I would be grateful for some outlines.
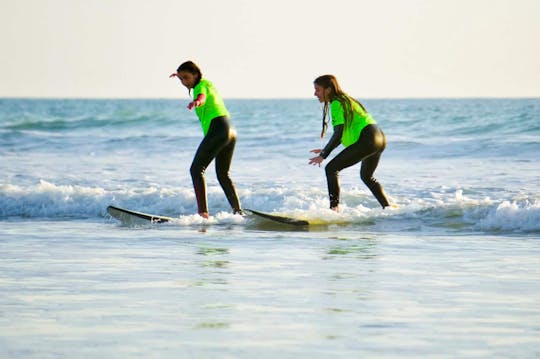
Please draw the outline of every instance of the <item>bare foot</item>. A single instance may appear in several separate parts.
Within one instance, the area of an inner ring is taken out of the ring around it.
[[[339,207],[337,206],[335,207],[331,207],[330,209],[336,212],[339,212]]]
[[[200,216],[206,219],[209,219],[209,213],[207,212],[202,212],[197,214],[201,215]]]

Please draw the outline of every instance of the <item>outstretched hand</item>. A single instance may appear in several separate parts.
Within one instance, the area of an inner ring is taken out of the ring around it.
[[[201,106],[199,105],[201,104],[199,100],[195,100],[191,102],[190,102],[187,107],[189,109],[187,110],[191,110],[195,107]]]
[[[206,96],[203,94],[199,94],[196,99],[189,103],[187,107],[190,111],[191,110],[196,107],[198,107],[204,104],[206,100]]]
[[[319,165],[319,167],[324,160],[325,159],[320,156],[317,156],[310,159],[309,164],[314,165]]]
[[[319,168],[324,159],[324,158],[319,155],[315,157],[314,157],[309,160],[309,164],[312,165],[319,165]],[[322,150],[320,149],[314,149],[310,151],[311,153],[320,154]]]

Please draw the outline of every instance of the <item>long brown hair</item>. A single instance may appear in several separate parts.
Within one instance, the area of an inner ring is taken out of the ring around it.
[[[341,88],[335,76],[333,75],[323,75],[318,77],[314,80],[314,84],[320,86],[324,89],[330,89],[328,96],[324,101],[323,112],[321,138],[324,137],[328,124],[328,118],[329,106],[332,101],[337,100],[340,102],[344,110],[345,127],[349,127],[351,125],[354,115],[352,104],[352,101],[358,103],[364,112],[368,112],[360,102],[346,94]]]

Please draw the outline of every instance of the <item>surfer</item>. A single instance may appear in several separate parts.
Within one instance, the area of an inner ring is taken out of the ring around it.
[[[314,84],[315,92],[314,94],[323,105],[323,112],[321,138],[323,138],[328,124],[328,118],[329,112],[332,120],[333,134],[324,149],[314,149],[309,151],[318,155],[309,160],[309,164],[320,165],[341,142],[345,148],[328,163],[325,168],[331,209],[338,211],[340,199],[339,173],[342,169],[352,166],[361,161],[360,177],[384,209],[390,204],[382,186],[373,176],[386,145],[386,139],[382,130],[377,126],[376,122],[361,103],[348,95],[342,90],[335,76],[331,75],[324,75],[315,79]]]
[[[190,110],[195,109],[203,130],[204,137],[197,150],[190,168],[198,209],[198,214],[204,218],[209,218],[206,189],[205,171],[210,162],[215,159],[215,167],[218,180],[234,213],[243,214],[235,187],[229,175],[229,171],[231,164],[236,142],[236,132],[230,123],[230,115],[221,97],[212,83],[203,77],[200,68],[191,61],[186,61],[179,66],[176,72],[171,74],[169,78],[177,77],[190,93],[193,89],[193,100],[186,106]]]

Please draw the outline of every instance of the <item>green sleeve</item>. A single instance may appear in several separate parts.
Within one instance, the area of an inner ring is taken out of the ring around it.
[[[196,99],[199,94],[204,94],[206,97],[208,94],[208,88],[205,81],[201,81],[194,87],[193,92],[193,98]]]
[[[334,100],[331,104],[331,110],[332,126],[334,127],[338,125],[341,125],[345,123],[344,118],[344,112],[343,108],[341,104],[338,100]]]

